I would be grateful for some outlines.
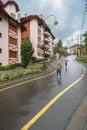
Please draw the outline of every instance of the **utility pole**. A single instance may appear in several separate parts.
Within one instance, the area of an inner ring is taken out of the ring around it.
[[[85,18],[85,17],[87,14],[87,0],[86,0],[84,12],[82,24],[80,34],[81,34],[83,29]]]
[[[81,46],[82,40],[82,32],[85,21],[85,18],[87,14],[87,0],[85,1],[85,5],[83,17],[81,28],[79,35],[79,39],[78,37],[79,41],[78,54],[80,56],[82,52]]]

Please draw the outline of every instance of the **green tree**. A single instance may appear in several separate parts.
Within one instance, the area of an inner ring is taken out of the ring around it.
[[[85,37],[84,42],[85,43],[84,46],[85,54],[87,54],[87,31],[84,35],[83,33],[84,39]]]
[[[59,48],[62,48],[63,44],[62,46],[63,43],[62,40],[59,40],[57,44],[58,49]]]
[[[63,44],[62,40],[59,40],[57,44],[58,51],[59,55],[59,59],[60,58],[62,51]]]
[[[58,47],[55,46],[53,49],[54,55],[54,57],[57,52],[58,54]]]
[[[24,41],[21,45],[21,55],[22,65],[25,69],[29,63],[30,60],[33,53],[34,53],[34,48],[33,50],[32,44],[29,38],[27,36]]]
[[[62,40],[59,40],[55,47],[54,48],[54,55],[57,53],[59,53],[59,59],[61,55],[67,55],[67,50],[66,52],[67,48],[63,47],[63,43]]]

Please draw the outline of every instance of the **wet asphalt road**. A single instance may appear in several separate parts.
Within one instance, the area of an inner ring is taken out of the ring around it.
[[[0,130],[21,130],[21,128],[47,104],[59,93],[65,89],[65,88],[76,80],[82,75],[83,71],[83,70],[74,60],[75,57],[68,57],[69,61],[68,64],[68,68],[66,71],[64,65],[63,60],[61,60],[62,65],[63,65],[61,82],[57,80],[56,75],[56,73],[53,73],[52,75],[36,80],[19,85],[20,82],[21,83],[27,81],[31,80],[38,77],[37,75],[35,76],[29,77],[15,81],[12,81],[6,84],[4,84],[0,85]],[[87,91],[87,73],[81,81],[80,81],[63,95],[40,117],[29,129],[30,130],[65,130],[66,125],[69,121],[75,111],[85,95],[86,95]],[[45,76],[50,73],[55,71],[54,67],[50,68],[46,73],[45,71],[42,75],[41,73],[40,76],[45,75]],[[82,64],[86,67],[87,67],[87,64]],[[2,88],[4,88],[9,88],[6,90]],[[13,83],[15,86],[12,87]],[[53,64],[56,66],[56,63]],[[16,85],[14,84],[18,84],[18,85]]]

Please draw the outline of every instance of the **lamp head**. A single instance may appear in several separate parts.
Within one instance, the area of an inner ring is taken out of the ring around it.
[[[58,25],[58,21],[56,21],[55,20],[54,25]]]

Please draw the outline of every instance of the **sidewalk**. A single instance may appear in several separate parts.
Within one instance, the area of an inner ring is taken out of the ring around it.
[[[65,130],[87,130],[87,93],[86,95],[83,99],[81,103],[74,114],[73,115],[70,121],[67,125]],[[87,69],[87,64],[85,63],[80,62],[84,67],[85,65],[86,71]],[[86,73],[86,78],[87,76],[87,71]]]
[[[72,117],[70,122],[69,123],[66,127],[66,130],[87,130],[87,94],[78,108],[77,110]]]

